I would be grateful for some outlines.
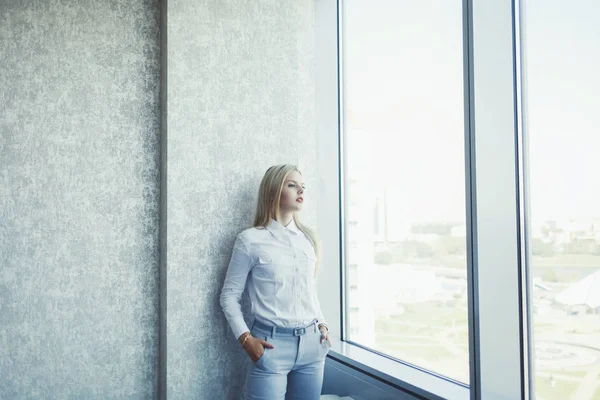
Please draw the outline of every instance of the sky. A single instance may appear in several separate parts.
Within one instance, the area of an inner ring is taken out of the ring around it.
[[[369,164],[369,185],[386,186],[398,194],[397,206],[404,209],[403,215],[415,220],[463,221],[465,212],[464,179],[462,1],[456,0],[373,0],[369,1],[345,0],[344,5],[343,55],[344,81],[343,89],[347,132],[347,161],[358,165]],[[600,2],[591,1],[525,0],[524,31],[525,66],[523,72],[527,96],[524,103],[529,150],[526,156],[529,164],[531,216],[534,225],[553,218],[600,216],[600,156],[600,73],[600,23]],[[377,139],[369,151],[367,134]]]

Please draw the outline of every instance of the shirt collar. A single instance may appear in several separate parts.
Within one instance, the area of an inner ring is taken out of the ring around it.
[[[270,219],[269,225],[268,223],[267,228],[277,239],[280,239],[288,233],[291,232],[297,234],[301,233],[295,222],[293,218],[290,223],[286,226],[281,225],[280,223],[273,219]]]
[[[294,219],[292,218],[291,222],[286,226],[287,229],[297,234],[298,234],[301,232],[297,226]]]

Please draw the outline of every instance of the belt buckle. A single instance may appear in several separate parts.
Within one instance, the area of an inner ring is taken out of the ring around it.
[[[306,328],[302,327],[304,328],[295,328],[293,332],[294,336],[299,336],[305,334],[306,330]]]

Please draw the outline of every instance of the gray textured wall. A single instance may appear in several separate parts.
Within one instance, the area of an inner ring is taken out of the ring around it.
[[[250,361],[233,336],[219,305],[218,297],[225,275],[235,235],[251,223],[259,182],[268,165],[279,163],[297,163],[304,173],[309,189],[316,186],[316,146],[314,96],[314,4],[312,0],[292,1],[269,0],[253,1],[233,0],[225,1],[169,0],[168,7],[168,195],[167,362],[168,399],[239,399],[245,371]],[[303,220],[314,227],[317,198],[312,198],[307,202]]]
[[[153,398],[157,396],[159,323],[159,175],[160,145],[158,1],[126,1],[47,2],[3,1],[0,5],[0,112],[0,219],[0,398]],[[168,64],[167,136],[161,138],[168,147],[168,174],[162,185],[167,191],[167,288],[168,312],[166,316],[167,388],[169,399],[239,399],[249,360],[234,338],[217,302],[236,234],[251,222],[259,180],[269,164],[295,162],[303,170],[309,189],[317,185],[314,95],[314,1],[211,1],[171,0],[168,4],[168,53],[162,52]],[[316,189],[306,205],[303,221],[316,225]]]
[[[13,1],[1,0],[0,5],[0,229],[0,399],[89,398],[154,398],[157,389],[158,333],[158,279],[159,111],[158,107],[159,37],[156,0],[100,1]]]

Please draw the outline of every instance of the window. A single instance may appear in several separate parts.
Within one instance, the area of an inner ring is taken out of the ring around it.
[[[344,151],[344,169],[346,286],[345,337],[348,341],[464,383],[469,383],[469,364],[466,253],[465,183],[462,1],[434,0],[412,2],[391,0],[346,0],[343,4],[341,39],[342,47],[342,115]]]
[[[558,1],[522,0],[518,2],[346,0],[339,2],[340,136],[341,197],[325,196],[328,204],[342,205],[342,316],[339,309],[340,292],[332,293],[329,313],[341,322],[344,345],[339,347],[341,361],[355,356],[356,366],[397,380],[391,382],[425,397],[474,398],[600,399],[600,179],[596,176],[600,168],[600,111],[600,46],[600,6],[589,0],[572,4]],[[337,264],[339,232],[330,229],[330,262]]]
[[[535,374],[534,387],[538,399],[572,399],[585,400],[600,399],[600,179],[598,175],[600,168],[600,97],[600,79],[598,73],[600,66],[600,23],[600,3],[593,1],[570,3],[556,1],[526,0],[524,26],[525,33],[524,52],[526,63],[523,71],[527,93],[524,114],[529,145],[530,233],[529,237],[531,266],[534,333]]]

